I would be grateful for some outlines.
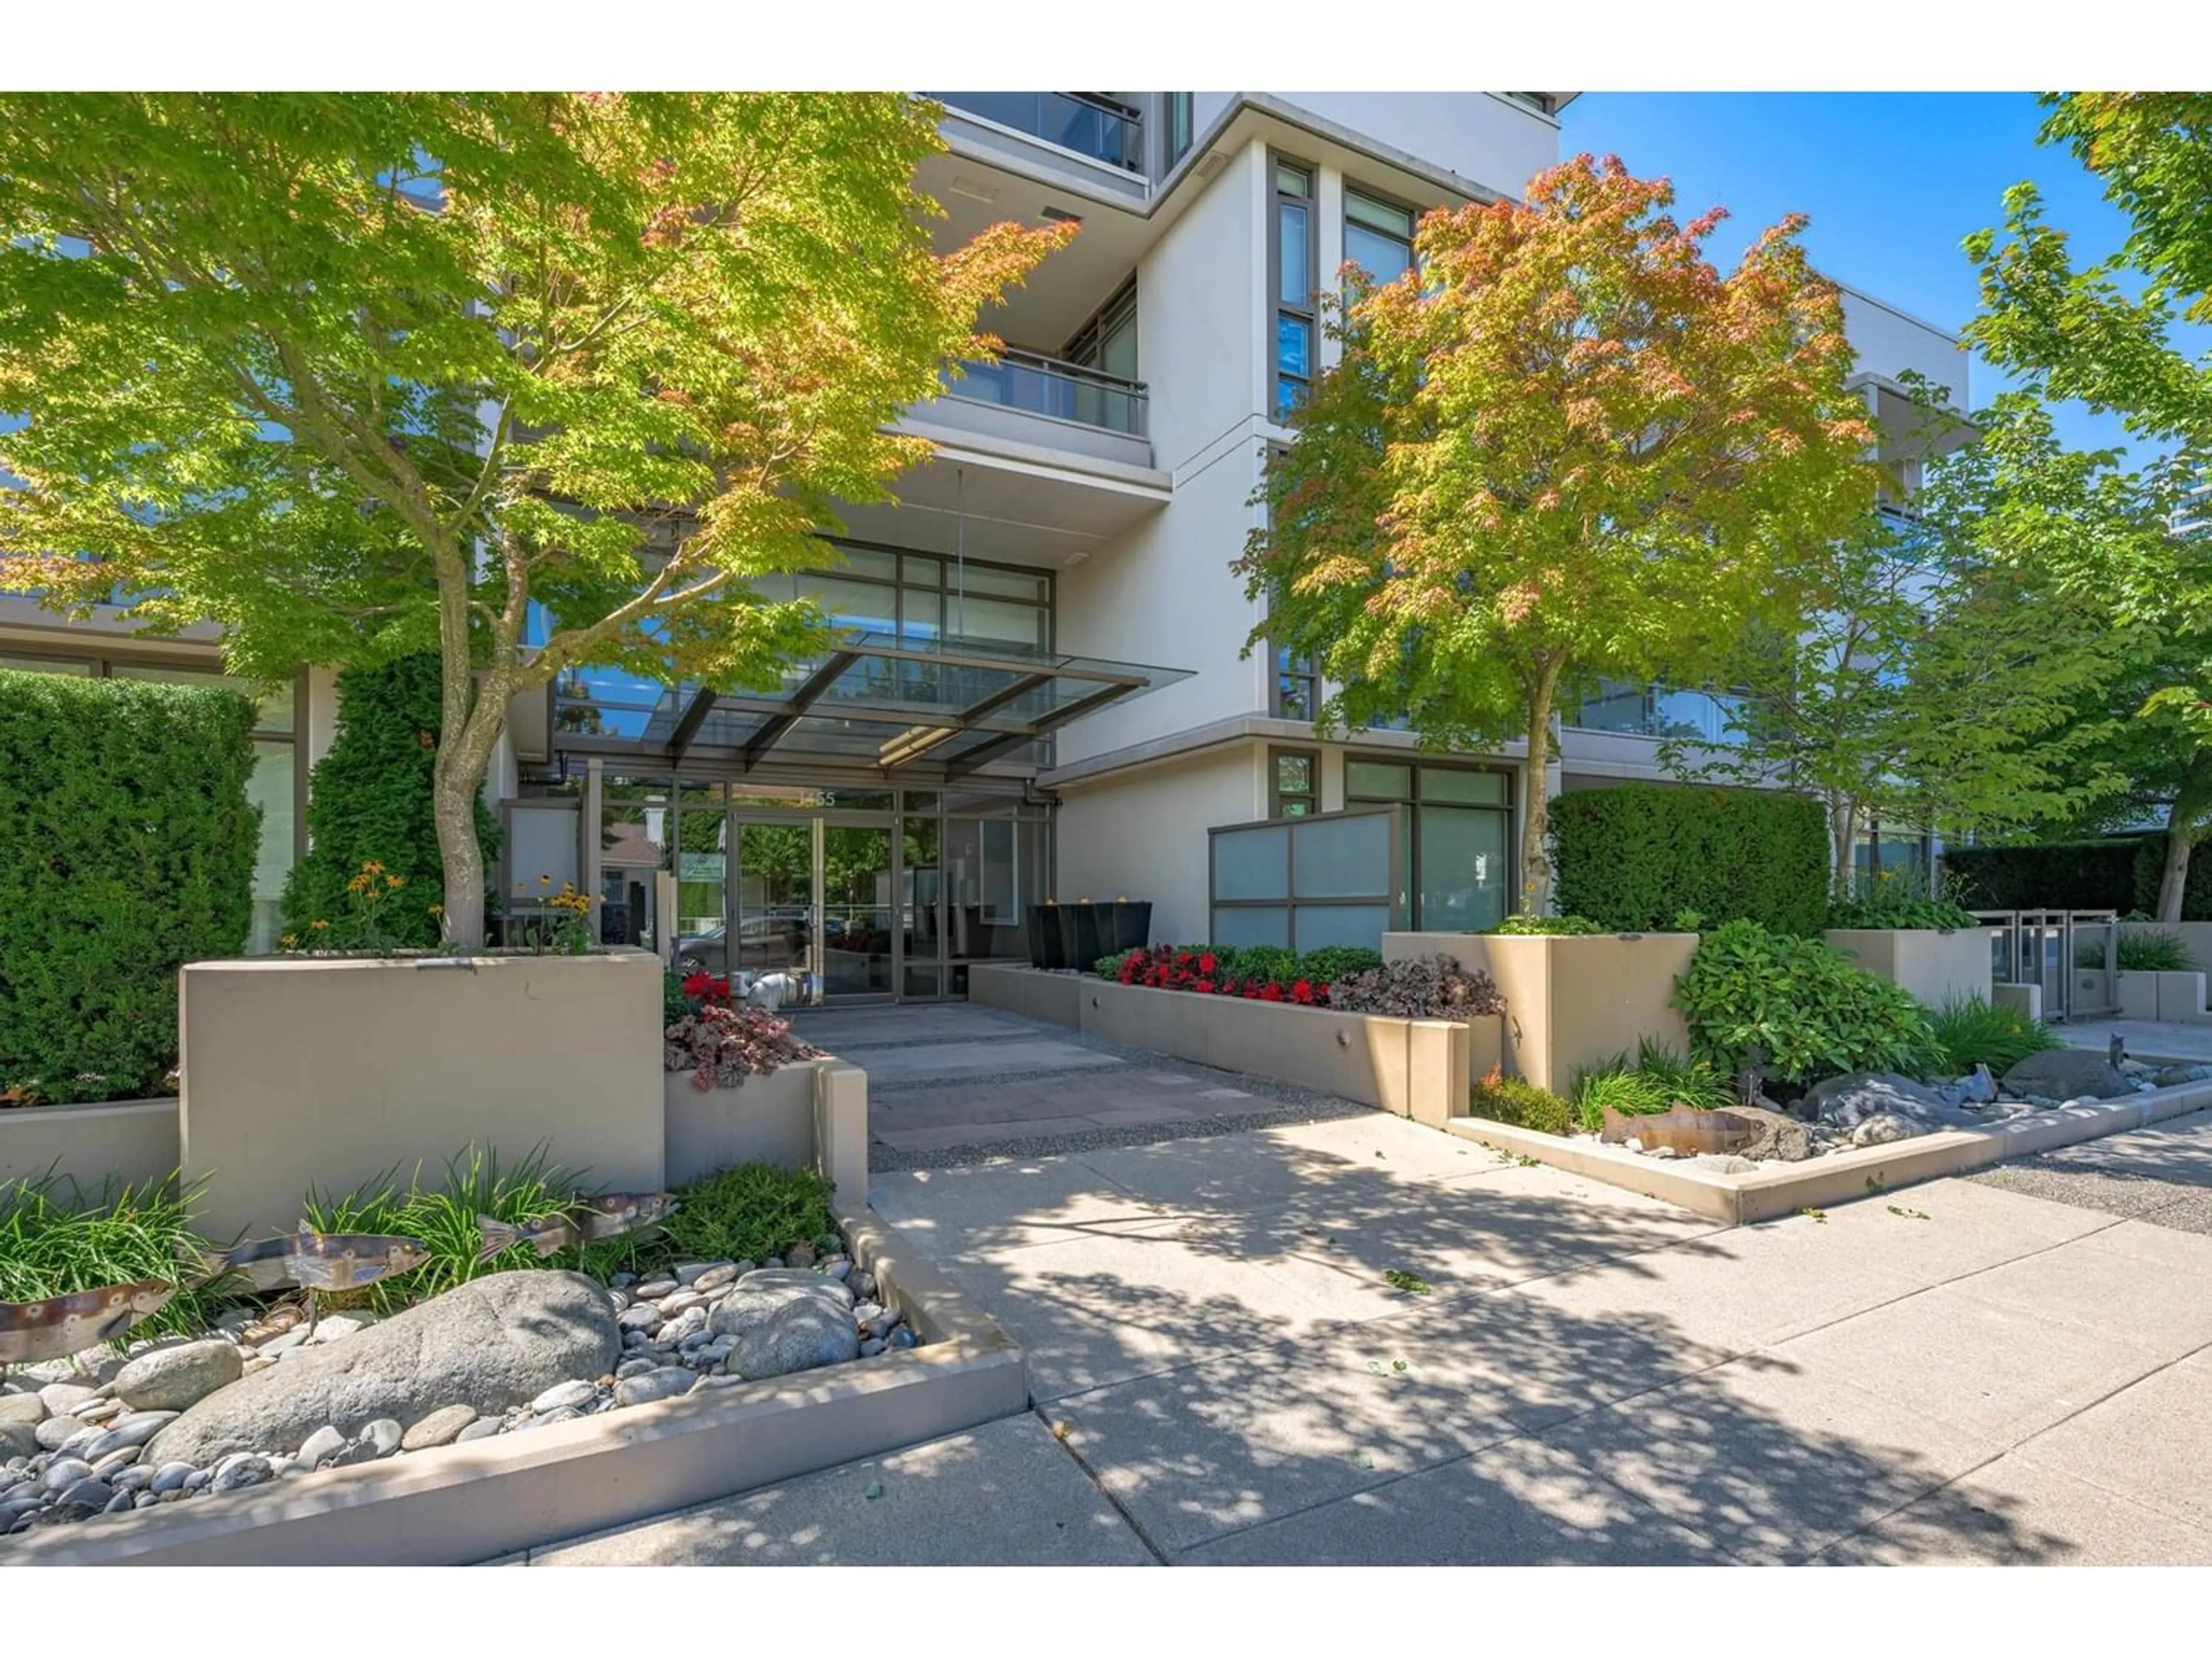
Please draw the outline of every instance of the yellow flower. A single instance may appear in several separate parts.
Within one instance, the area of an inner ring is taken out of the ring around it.
[[[396,874],[387,874],[386,879],[387,889],[396,890],[404,886],[404,878]]]
[[[435,917],[442,915],[442,907],[441,903],[433,902],[427,908],[427,914]]]
[[[289,949],[295,947],[298,942],[298,936],[292,933],[287,933],[282,936],[281,944],[283,947]]]
[[[318,919],[312,922],[311,926],[313,930],[326,930],[330,925],[326,920]]]
[[[540,886],[550,885],[551,878],[549,875],[542,873],[538,878]]]

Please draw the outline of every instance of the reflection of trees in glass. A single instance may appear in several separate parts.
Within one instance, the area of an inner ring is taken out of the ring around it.
[[[590,700],[592,691],[580,670],[562,676],[558,682],[554,724],[557,731],[592,735],[605,734],[606,728],[602,711]]]

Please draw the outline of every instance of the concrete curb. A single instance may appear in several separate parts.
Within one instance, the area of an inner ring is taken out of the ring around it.
[[[418,1453],[389,1462],[291,1477],[270,1486],[41,1531],[0,1545],[0,1565],[412,1565],[471,1564],[599,1531],[963,1431],[1026,1410],[1030,1395],[1022,1351],[870,1208],[840,1214],[857,1258],[925,1339],[924,1346],[860,1363],[763,1382],[702,1388],[686,1396],[511,1436]]]
[[[2128,1099],[2017,1115],[1986,1130],[1943,1131],[1896,1143],[1824,1157],[1781,1171],[1729,1175],[1649,1158],[1586,1138],[1566,1139],[1479,1118],[1455,1118],[1448,1127],[1455,1134],[1618,1188],[1653,1197],[1727,1224],[1743,1224],[1876,1194],[2136,1128],[2212,1107],[2212,1083],[2197,1082],[2140,1094]]]

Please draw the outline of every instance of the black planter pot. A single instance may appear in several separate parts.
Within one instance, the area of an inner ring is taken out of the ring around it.
[[[1070,965],[1087,969],[1114,949],[1112,903],[1087,902],[1064,908],[1073,912],[1076,927],[1074,947]]]
[[[1150,920],[1152,906],[1150,902],[1118,901],[1110,906],[1110,943],[1102,953],[1122,954],[1132,950],[1143,949],[1149,945]]]
[[[1031,904],[1025,911],[1025,924],[1030,965],[1036,969],[1058,969],[1068,966],[1060,939],[1056,907]]]

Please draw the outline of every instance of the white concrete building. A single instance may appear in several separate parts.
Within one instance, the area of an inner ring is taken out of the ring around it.
[[[1615,687],[1567,712],[1549,775],[1528,780],[1521,744],[1456,757],[1416,756],[1410,735],[1389,730],[1317,742],[1309,714],[1316,689],[1297,665],[1242,655],[1259,614],[1230,567],[1255,521],[1253,498],[1285,399],[1328,363],[1315,301],[1347,258],[1388,276],[1409,259],[1413,222],[1428,209],[1510,195],[1559,156],[1559,111],[1574,94],[1081,93],[942,93],[948,150],[924,166],[920,184],[946,208],[945,246],[999,221],[1079,218],[1082,233],[988,321],[1012,349],[902,423],[936,443],[936,459],[899,481],[897,505],[852,510],[840,538],[846,564],[803,583],[851,631],[842,648],[796,668],[778,696],[735,698],[587,672],[521,706],[491,787],[509,826],[501,890],[526,896],[544,871],[605,896],[609,932],[713,970],[791,969],[825,998],[961,995],[968,963],[1022,955],[1025,911],[1044,897],[1152,900],[1154,939],[1212,934],[1208,830],[1365,805],[1402,805],[1395,902],[1404,925],[1479,928],[1510,909],[1524,794],[1658,777],[1656,744],[1671,728],[1719,734],[1711,699],[1654,687]],[[299,845],[307,770],[335,730],[330,676],[312,673],[270,721],[261,945],[274,939],[274,892]],[[66,665],[85,672],[210,672],[212,640],[141,643],[111,624],[70,629],[21,604],[0,600],[0,666]],[[1899,375],[1917,369],[1966,400],[1965,356],[1953,335],[1850,291],[1846,317],[1869,407],[1894,432],[1908,423]]]

